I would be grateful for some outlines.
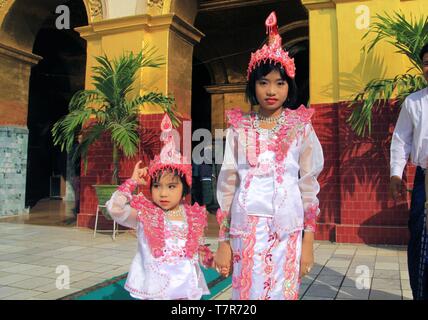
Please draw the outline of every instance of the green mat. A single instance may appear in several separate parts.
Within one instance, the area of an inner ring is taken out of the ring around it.
[[[129,292],[124,289],[124,286],[126,281],[127,273],[111,279],[63,298],[65,300],[137,300],[130,296]],[[201,268],[203,272],[211,294],[203,296],[201,300],[210,300],[220,292],[231,285],[231,277],[226,278],[220,277],[218,273],[213,269],[207,269]]]

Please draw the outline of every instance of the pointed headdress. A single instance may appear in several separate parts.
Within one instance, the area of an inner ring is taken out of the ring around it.
[[[296,70],[295,66],[294,59],[289,57],[289,53],[282,48],[282,39],[278,32],[277,19],[275,12],[273,11],[266,20],[265,24],[266,26],[266,32],[269,36],[267,42],[262,48],[251,54],[251,57],[247,72],[247,80],[249,80],[250,76],[254,69],[262,63],[266,63],[267,61],[281,64],[285,70],[288,76],[293,79],[295,78]]]

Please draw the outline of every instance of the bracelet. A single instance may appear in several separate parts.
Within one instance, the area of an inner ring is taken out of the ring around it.
[[[136,181],[132,179],[127,179],[123,184],[118,187],[118,191],[119,191],[125,195],[128,199],[129,201],[132,197],[131,195],[138,185],[137,181]]]

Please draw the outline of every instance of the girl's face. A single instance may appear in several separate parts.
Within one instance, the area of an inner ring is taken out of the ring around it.
[[[288,94],[289,87],[287,81],[282,79],[280,74],[278,70],[274,70],[270,72],[270,73],[256,81],[255,86],[256,97],[261,109],[265,109],[267,111],[274,112],[282,107],[287,98]]]
[[[179,205],[182,198],[183,190],[183,186],[181,181],[179,177],[170,172],[164,172],[158,182],[153,182],[152,186],[151,191],[153,202],[164,210],[173,210],[177,209]]]

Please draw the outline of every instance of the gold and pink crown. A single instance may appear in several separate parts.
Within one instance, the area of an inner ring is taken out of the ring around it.
[[[159,172],[174,170],[184,177],[189,187],[191,187],[192,183],[192,167],[189,161],[176,150],[175,145],[174,138],[172,134],[172,123],[168,115],[166,113],[161,123],[161,129],[162,131],[160,139],[164,142],[160,155],[156,155],[149,165],[148,174],[152,180]]]
[[[273,11],[266,20],[265,24],[266,26],[266,33],[269,34],[268,42],[262,48],[251,54],[251,59],[248,67],[247,74],[247,80],[249,80],[251,74],[254,69],[262,63],[266,63],[267,61],[281,64],[285,70],[288,76],[293,79],[295,78],[296,70],[295,66],[294,59],[289,57],[289,53],[282,48],[282,39],[278,32],[277,19],[275,12]]]

